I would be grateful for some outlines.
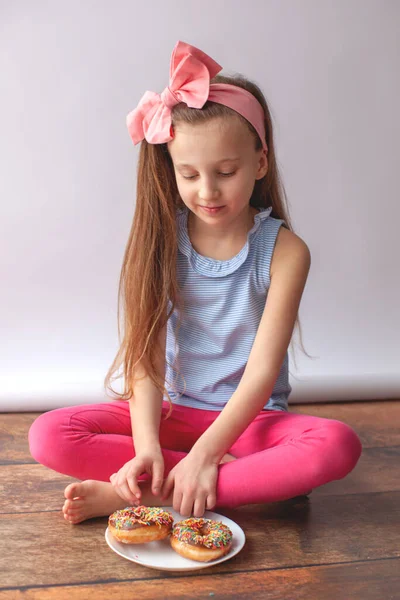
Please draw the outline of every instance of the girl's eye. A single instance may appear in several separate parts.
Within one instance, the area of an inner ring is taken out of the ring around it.
[[[232,176],[236,173],[235,172],[227,173],[222,173],[221,171],[220,175],[226,177]],[[190,180],[195,178],[196,176],[194,175],[192,176],[187,176],[189,177],[181,176],[185,179],[189,179]]]

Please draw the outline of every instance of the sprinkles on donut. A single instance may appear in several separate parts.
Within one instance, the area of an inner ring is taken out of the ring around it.
[[[173,517],[169,512],[157,507],[147,507],[142,505],[137,507],[128,507],[124,509],[115,511],[109,518],[108,522],[108,526],[111,533],[119,542],[130,544],[139,544],[164,539],[171,533],[173,522]]]
[[[187,558],[203,562],[207,562],[219,558],[229,552],[232,544],[233,535],[228,526],[219,521],[201,518],[190,518],[177,522],[173,527],[171,537],[171,547],[179,554]]]

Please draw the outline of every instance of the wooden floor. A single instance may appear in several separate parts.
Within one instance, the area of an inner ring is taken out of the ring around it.
[[[0,414],[0,486],[1,492],[0,599],[55,600],[86,600],[133,599],[144,600],[213,598],[217,599],[336,600],[400,600],[400,400],[316,405],[292,405],[290,411],[343,420],[354,428],[363,442],[363,453],[354,471],[344,479],[315,489],[309,498],[219,511],[239,523],[246,535],[246,544],[239,554],[227,562],[191,574],[154,570],[132,563],[111,551],[104,540],[107,518],[93,519],[76,526],[66,523],[61,512],[64,488],[72,479],[53,472],[38,464],[30,457],[27,440],[29,426],[39,413]]]

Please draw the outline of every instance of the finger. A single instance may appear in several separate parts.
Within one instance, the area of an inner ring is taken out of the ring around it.
[[[142,470],[143,469],[133,469],[127,474],[126,478],[127,484],[131,492],[132,496],[134,496],[139,499],[141,496],[141,492],[140,487],[139,487],[137,478],[139,474],[140,471],[141,474]]]
[[[110,476],[110,481],[114,481],[121,477],[122,479],[123,477],[123,473],[121,468],[120,470],[114,473]]]
[[[131,468],[131,463],[125,463],[119,470],[119,471],[111,476],[110,480],[114,488],[118,495],[130,504],[136,503],[136,498],[130,489],[129,485],[127,483],[127,476]]]
[[[133,505],[133,501],[130,493],[125,486],[115,486],[115,491],[121,499],[125,501],[127,506]]]
[[[126,480],[127,486],[129,488],[131,497],[135,500],[140,500],[141,496],[141,491],[137,481],[135,477],[128,476]]]
[[[182,493],[175,489],[174,491],[173,498],[173,507],[175,511],[181,514],[182,514],[181,511]]]
[[[204,495],[195,499],[193,510],[193,516],[197,518],[203,517],[205,510],[205,504],[206,498]]]
[[[180,508],[180,514],[185,517],[189,517],[192,515],[194,499],[192,495],[191,495],[185,494],[187,495],[183,495]]]
[[[126,479],[122,484],[115,487],[115,489],[117,493],[121,498],[125,500],[130,504],[134,504],[137,500],[138,499],[134,496],[133,496],[131,491],[127,484],[127,483]]]
[[[206,509],[210,510],[214,508],[216,504],[216,495],[214,494],[210,494],[207,496],[206,505]]]
[[[110,481],[112,482],[114,486],[119,486],[123,484],[126,478],[126,470],[125,465],[110,477]]]
[[[153,463],[152,484],[152,490],[153,494],[157,495],[160,491],[162,486],[163,481],[164,465],[162,461],[157,461]]]
[[[172,471],[168,474],[161,491],[161,499],[164,500],[169,496],[172,490],[174,483],[174,477]]]
[[[141,496],[141,490],[138,484],[138,477],[143,474],[147,473],[150,474],[149,470],[142,461],[139,461],[131,465],[127,474],[127,478],[130,482],[130,485],[133,493],[139,497]]]

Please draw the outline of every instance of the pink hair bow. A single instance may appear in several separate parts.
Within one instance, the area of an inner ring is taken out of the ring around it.
[[[145,138],[148,142],[153,144],[162,143],[172,140],[171,129],[171,110],[173,106],[184,101],[190,108],[202,108],[209,96],[210,90],[210,79],[222,70],[222,66],[202,51],[182,41],[178,41],[173,50],[170,65],[170,75],[169,84],[160,95],[151,91],[146,91],[136,108],[128,114],[126,121],[129,133],[135,145]]]

